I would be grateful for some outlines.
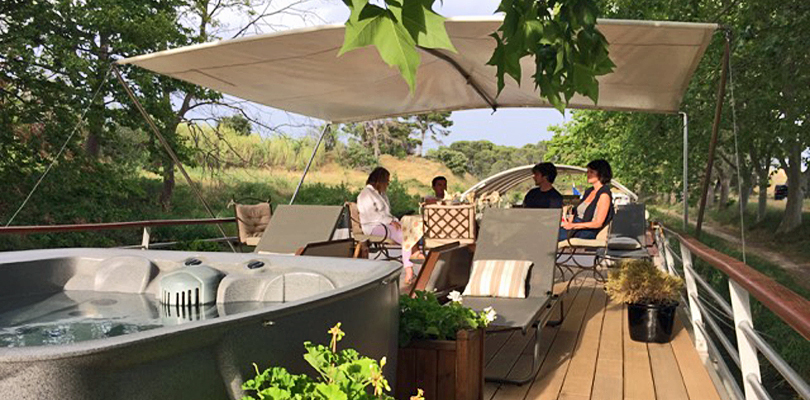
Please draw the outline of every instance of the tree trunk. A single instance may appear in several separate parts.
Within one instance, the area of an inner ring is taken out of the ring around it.
[[[107,91],[102,91],[102,93],[90,107],[87,117],[87,123],[88,135],[85,141],[84,146],[85,151],[91,158],[98,158],[100,153],[100,143],[104,128],[104,94]],[[99,68],[97,69],[95,78],[88,81],[90,84],[90,90],[94,90],[104,83],[109,62],[108,36],[104,34],[99,34],[98,61]]]
[[[709,182],[706,198],[706,209],[710,208],[714,205],[715,201],[715,197],[714,199],[716,189],[714,188],[716,187],[714,179],[710,178],[710,184]]]
[[[163,159],[163,186],[159,201],[164,211],[170,211],[172,197],[175,186],[174,163],[168,156]]]
[[[786,233],[792,231],[801,225],[802,219],[802,214],[803,198],[801,166],[802,156],[801,154],[802,150],[799,140],[795,139],[790,144],[788,150],[788,158],[785,160],[780,160],[787,176],[787,181],[788,191],[787,202],[783,218],[777,230],[778,233]]]
[[[762,222],[765,218],[767,207],[767,203],[769,183],[767,176],[763,180],[760,176],[759,185],[758,205],[757,210],[757,222]]]
[[[421,142],[418,144],[417,149],[417,153],[420,157],[424,157],[424,145],[426,137],[426,130],[420,130],[421,134],[420,133],[420,138]]]
[[[374,156],[377,159],[379,159],[380,155],[379,136],[376,123],[373,121],[369,123],[371,128],[372,132],[371,138]]]
[[[720,167],[717,169],[720,186],[719,201],[716,205],[719,212],[727,208],[729,200],[730,189],[731,183],[731,175],[729,171],[723,167]]]
[[[744,213],[748,205],[750,196],[752,193],[753,187],[753,183],[751,177],[746,178],[748,179],[743,179],[741,185],[741,192],[739,195],[739,200]]]

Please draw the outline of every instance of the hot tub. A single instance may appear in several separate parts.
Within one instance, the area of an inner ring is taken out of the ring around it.
[[[104,249],[58,249],[0,253],[0,399],[240,399],[242,382],[254,376],[253,362],[263,369],[269,366],[283,366],[295,373],[313,373],[303,359],[303,342],[328,343],[327,329],[340,321],[346,336],[340,347],[353,347],[363,354],[378,359],[386,355],[390,363],[385,372],[392,385],[396,365],[398,318],[398,263],[377,261],[273,255]],[[171,292],[171,277],[205,269],[215,280],[215,293],[186,290]],[[217,296],[208,304],[201,303],[205,296]]]

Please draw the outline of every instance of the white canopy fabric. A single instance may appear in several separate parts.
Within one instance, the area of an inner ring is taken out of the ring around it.
[[[360,121],[435,111],[445,111],[497,107],[550,107],[536,94],[531,76],[535,70],[532,59],[522,59],[523,79],[519,87],[510,77],[502,93],[497,97],[496,67],[486,65],[495,47],[495,40],[489,36],[501,23],[500,17],[447,19],[446,28],[458,53],[420,49],[422,63],[418,69],[416,91],[412,94],[397,70],[386,65],[372,46],[356,50],[337,57],[344,35],[344,26],[325,26],[202,44],[124,59],[118,64],[130,64],[247,100],[295,113],[337,123]],[[608,40],[611,58],[617,66],[614,72],[600,78],[599,105],[582,96],[573,97],[568,107],[665,113],[677,112],[691,76],[717,28],[717,24],[615,20],[599,20],[598,27]]]
[[[493,192],[497,192],[501,195],[525,182],[530,181],[533,177],[532,169],[535,164],[529,164],[504,171],[493,175],[479,182],[463,193],[462,198],[471,193],[476,200]],[[555,164],[558,174],[575,173],[586,173],[586,168],[575,166]],[[638,196],[622,184],[615,180],[611,180],[611,186],[628,195],[633,202],[638,201]]]

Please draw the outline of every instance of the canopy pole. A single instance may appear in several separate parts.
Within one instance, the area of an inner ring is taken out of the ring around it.
[[[320,145],[330,128],[332,123],[330,122],[325,125],[317,142],[314,148],[310,158],[295,190],[289,204],[291,205],[293,204],[309,170],[313,162],[318,150]]]
[[[111,68],[127,93],[128,97],[132,100],[135,105],[174,163],[179,169],[192,190],[202,203],[206,210],[212,218],[216,218],[216,216],[207,202],[204,198],[200,190],[196,185],[188,174],[180,160],[158,128],[151,117],[146,111],[136,97],[130,86],[126,83],[115,64],[112,64]],[[221,225],[217,223],[216,226],[224,238],[229,239]],[[234,253],[237,252],[230,240],[226,240],[226,242]]]
[[[419,47],[424,51],[450,64],[467,82],[476,92],[493,110],[493,112],[497,111],[497,105],[494,100],[488,95],[484,91],[466,70],[452,58],[450,56],[446,55],[435,49]]]
[[[686,112],[679,112],[683,119],[683,155],[682,159],[683,163],[683,191],[682,195],[683,207],[683,230],[686,231],[688,227],[688,154],[688,116]]]
[[[729,39],[727,36],[724,45],[724,53],[722,63],[721,77],[717,97],[715,114],[712,129],[712,134],[709,149],[708,159],[705,173],[702,183],[702,190],[695,234],[696,238],[700,238],[705,210],[710,179],[713,166],[716,146],[723,105],[728,72],[730,52],[730,46]]]

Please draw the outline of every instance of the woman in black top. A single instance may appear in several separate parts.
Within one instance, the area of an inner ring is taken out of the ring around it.
[[[609,184],[612,178],[612,171],[608,161],[601,159],[590,162],[587,166],[587,178],[592,187],[585,191],[582,200],[575,210],[573,222],[566,219],[562,222],[558,240],[563,241],[570,237],[586,239],[594,239],[600,230],[610,222],[613,216],[612,196]]]

